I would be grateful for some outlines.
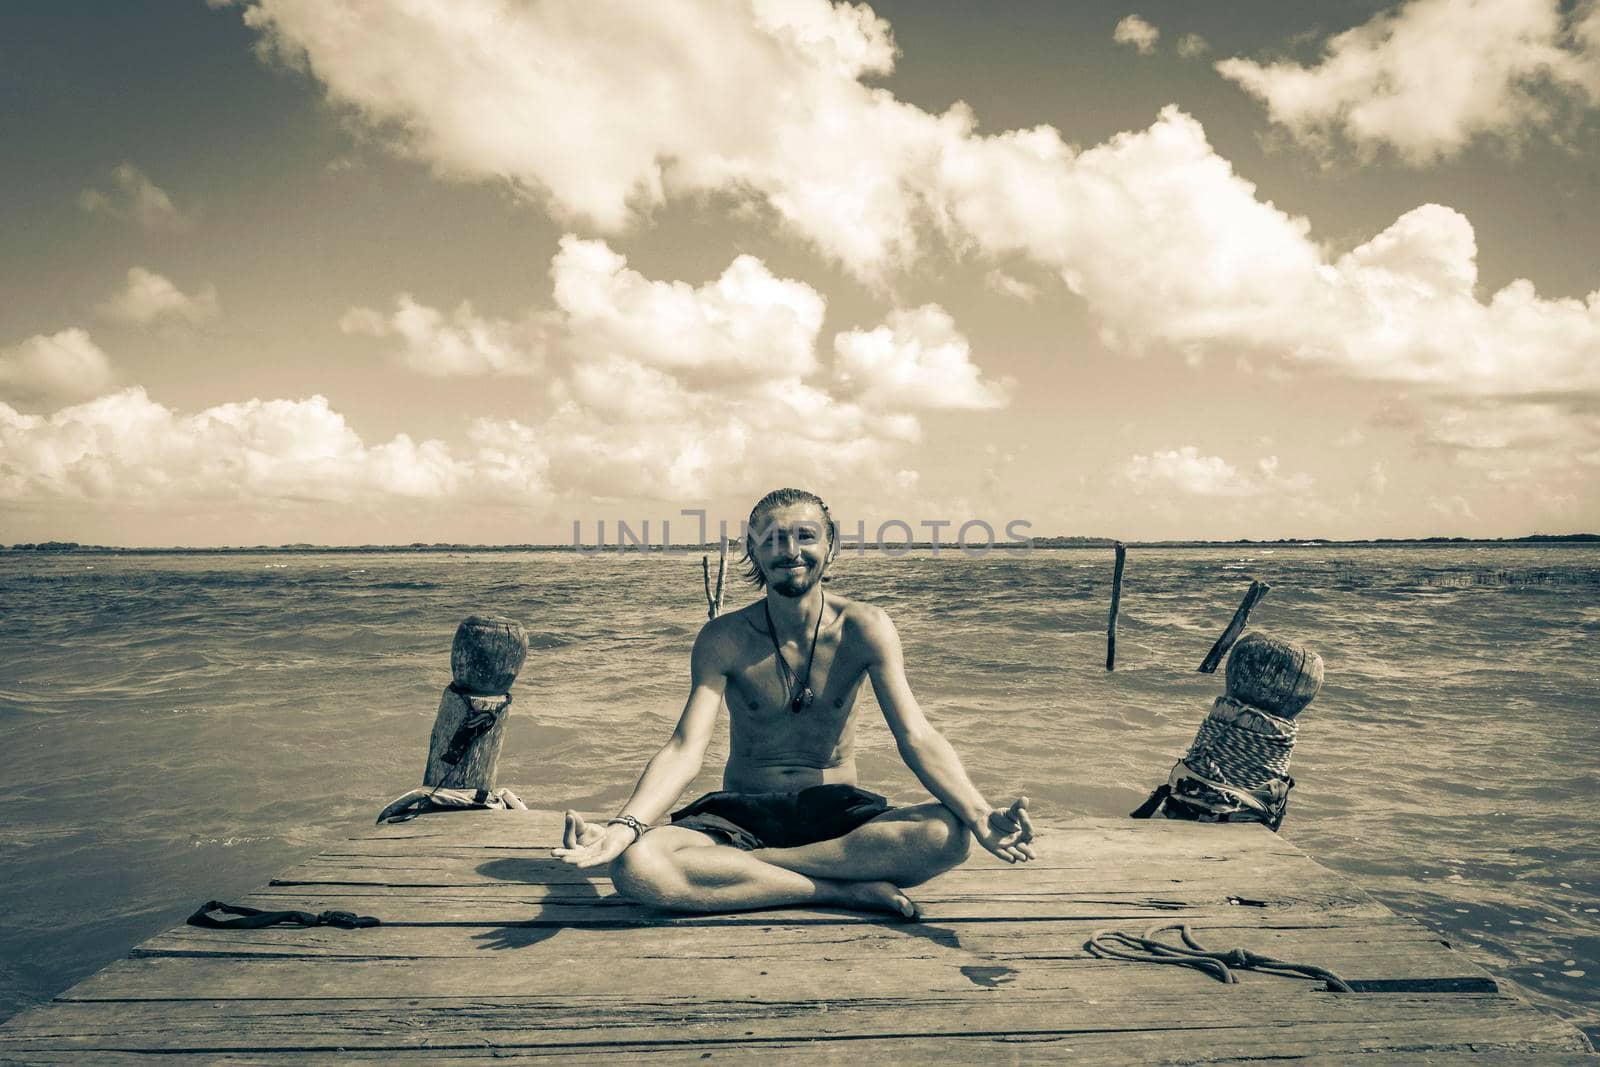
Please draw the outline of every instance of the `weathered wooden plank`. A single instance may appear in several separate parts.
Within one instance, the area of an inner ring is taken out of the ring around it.
[[[479,955],[497,939],[515,940],[521,930],[531,947],[557,936],[582,940],[585,950],[598,958],[652,956],[687,959],[718,958],[732,954],[844,952],[904,954],[1078,952],[1100,922],[1081,920],[1028,923],[991,922],[944,928],[935,924],[774,924],[721,928],[709,936],[703,928],[680,926],[642,927],[621,931],[575,929],[555,932],[543,927],[381,926],[352,932],[331,928],[278,927],[256,930],[220,930],[181,926],[146,941],[133,951],[140,956],[175,954],[349,956],[420,959]],[[1377,957],[1387,952],[1428,952],[1465,963],[1434,933],[1415,923],[1390,918],[1313,926],[1210,922],[1191,927],[1197,939],[1223,949],[1242,944],[1254,951],[1285,956],[1295,952],[1347,949]]]
[[[886,920],[874,914],[819,908],[781,908],[754,912],[674,915],[638,907],[617,896],[567,901],[531,899],[512,893],[431,893],[426,890],[341,888],[334,887],[312,892],[283,890],[245,896],[242,903],[262,909],[343,910],[378,916],[386,923],[463,924],[482,926],[532,925],[549,927],[664,925],[705,927],[762,925],[774,923],[877,924]],[[1186,901],[1169,897],[1018,898],[990,899],[975,897],[929,901],[919,897],[925,922],[937,924],[1078,919],[1102,920],[1105,925],[1131,924],[1144,926],[1162,919],[1193,921],[1224,919],[1245,910],[1220,901]],[[1304,923],[1326,922],[1342,918],[1379,918],[1391,913],[1371,900],[1358,897],[1281,900],[1272,914]]]
[[[1581,1032],[1508,996],[1474,994],[1486,979],[1424,928],[1397,919],[1363,892],[1260,828],[1096,820],[1050,830],[1045,860],[1015,869],[980,858],[914,891],[930,921],[908,925],[856,913],[797,908],[719,916],[667,916],[627,904],[598,876],[551,862],[545,852],[559,834],[558,814],[490,812],[428,817],[337,846],[245,901],[259,907],[351,910],[380,915],[389,924],[371,929],[172,930],[47,1005],[0,1028],[0,1060],[117,1059],[147,1052],[212,1061],[320,1062],[334,1053],[389,1060],[418,1056],[462,1062],[503,1058],[669,1062],[756,1055],[775,1063],[826,1055],[852,1059],[1199,1062],[1219,1058],[1343,1057],[1389,1052],[1575,1053],[1585,1047]],[[1251,974],[1229,987],[1191,970],[1090,959],[1081,945],[1095,926],[1140,930],[1181,918],[1214,948],[1243,947],[1392,984],[1385,994],[1329,995],[1308,981]],[[1405,991],[1407,981],[1469,991],[1421,995]]]
[[[642,927],[625,930],[537,927],[380,927],[354,932],[290,927],[251,931],[180,927],[136,947],[133,957],[268,957],[301,959],[394,960],[477,959],[498,967],[493,951],[518,950],[517,965],[545,965],[558,955],[583,957],[610,966],[645,958],[678,960],[690,964],[739,958],[804,960],[936,958],[981,964],[1040,958],[1077,961],[1089,969],[1123,965],[1091,957],[1083,947],[1099,921],[1028,923],[983,923],[952,927],[923,924],[800,925],[723,927],[710,934],[697,927]],[[1413,988],[1494,990],[1492,979],[1421,926],[1394,919],[1341,926],[1266,928],[1246,925],[1200,926],[1193,931],[1202,942],[1219,951],[1240,947],[1279,958],[1326,967],[1368,991],[1406,982]]]
[[[834,909],[777,909],[709,915],[677,915],[639,907],[615,893],[547,893],[542,886],[490,885],[482,886],[272,886],[242,900],[258,909],[343,910],[371,915],[389,923],[477,923],[498,926],[525,921],[563,925],[638,923],[685,923],[714,926],[791,921],[882,923],[883,917]],[[1249,911],[1311,918],[1382,918],[1391,913],[1364,893],[1342,885],[1304,893],[1288,885],[1258,886],[1247,883],[1236,888],[1186,892],[1182,886],[1162,886],[1157,892],[1087,893],[931,893],[929,885],[910,891],[927,921],[1056,920],[1063,918],[1101,918],[1113,923],[1223,917]],[[1236,904],[1239,898],[1258,902],[1265,907]]]
[[[1345,880],[1301,856],[1263,856],[1209,857],[1182,862],[1139,860],[1071,867],[1028,863],[1009,867],[985,856],[970,856],[966,863],[927,884],[936,886],[981,884],[998,889],[1040,885],[1088,887],[1148,887],[1166,882],[1208,884],[1243,878],[1259,881],[1301,879],[1319,883],[1350,884]],[[461,852],[407,860],[396,857],[320,857],[298,864],[271,880],[273,885],[317,883],[449,886],[505,883],[553,885],[595,884],[606,880],[603,868],[582,871],[546,856]]]
[[[1135,997],[1151,987],[1204,991],[1214,980],[1194,970],[1087,958],[1072,944],[1053,954],[1013,953],[991,956],[968,953],[902,955],[886,952],[754,953],[688,960],[676,957],[612,955],[598,959],[588,949],[594,938],[555,936],[536,943],[538,951],[498,960],[477,956],[433,957],[421,968],[409,958],[251,955],[243,956],[151,956],[120,961],[59,996],[63,1000],[301,997],[374,997],[403,989],[413,998],[451,996],[466,988],[485,996],[546,996],[559,999],[609,995],[621,985],[639,996],[682,994],[719,998],[784,998],[878,997],[892,990],[955,993],[1004,985],[1008,998],[1087,987]],[[1360,965],[1360,952],[1327,950],[1318,961],[1347,968]],[[526,939],[496,936],[483,945],[506,950],[531,948]],[[1310,981],[1242,973],[1239,981],[1250,984]],[[1362,978],[1402,977],[1367,970]],[[1413,970],[1427,970],[1422,962],[1413,960]],[[1448,969],[1458,978],[1465,969]]]
[[[1494,992],[1497,987],[1492,979],[1445,955],[1414,946],[1392,950],[1379,956],[1346,947],[1301,948],[1280,950],[1287,957],[1333,970],[1360,992],[1380,992],[1389,990]],[[979,983],[991,971],[1008,982],[1014,970],[1042,959],[1053,959],[1051,967],[1076,973],[1062,976],[1062,983],[1093,982],[1111,978],[1121,981],[1127,963],[1074,954],[1053,957],[1032,953],[998,952],[979,956],[969,955],[943,959],[949,965],[968,968]],[[815,968],[845,961],[877,964],[908,959],[939,959],[933,956],[897,956],[847,945],[827,948],[823,956],[809,956],[795,950],[748,956],[754,966],[769,966],[777,962]],[[342,965],[425,961],[430,967],[448,962],[446,970],[458,977],[469,975],[473,967],[503,966],[503,961],[453,956],[395,957],[365,957],[309,956],[259,952],[242,954],[252,960],[313,960]],[[700,967],[720,967],[727,958],[709,954],[695,958],[634,956],[614,951],[598,957],[588,957],[594,966],[632,970],[636,959],[669,960],[679,981]],[[541,953],[517,957],[518,966],[575,966],[574,959]],[[1185,984],[1197,992],[1203,987],[1196,978],[1212,980],[1192,970],[1186,980],[1176,978],[1185,972],[1163,968],[1160,983]],[[479,952],[497,948],[526,949],[526,943],[510,938],[498,944],[487,942],[479,946]],[[137,958],[234,959],[239,955],[192,954]],[[246,991],[241,995],[283,996],[297,992],[274,987]],[[151,991],[182,995],[185,991],[169,986]],[[249,970],[238,973],[275,981],[278,975],[259,976]],[[317,973],[334,976],[339,967],[327,966]],[[189,989],[187,995],[205,995],[208,991]],[[652,966],[647,973],[667,970]]]
[[[1043,839],[1059,851],[1035,864],[1010,868],[983,856],[914,891],[929,917],[942,921],[1074,918],[1136,920],[1147,917],[1225,914],[1240,899],[1269,904],[1266,910],[1325,913],[1337,916],[1376,916],[1388,913],[1356,887],[1313,863],[1290,844],[1258,827],[1090,820],[1068,826],[1045,826]],[[398,922],[565,923],[703,922],[745,924],[749,916],[668,918],[633,907],[609,892],[608,880],[548,859],[543,844],[558,839],[562,819],[554,812],[451,813],[377,828],[372,835],[290,870],[247,902],[260,907],[358,910]],[[762,913],[761,922],[792,915],[832,921],[841,913],[807,911]],[[879,922],[869,916],[845,921]]]
[[[409,838],[373,838],[369,840],[339,841],[313,859],[409,859],[425,865],[437,857],[475,855],[486,857],[548,857],[553,840],[483,840],[475,833],[455,833],[449,837]],[[1314,863],[1284,838],[1265,838],[1260,841],[1236,838],[1229,841],[1189,841],[1189,848],[1157,848],[1124,840],[1115,849],[1106,846],[1106,855],[1150,857],[1155,851],[1176,861],[1206,862],[1245,857],[1294,856]],[[1020,870],[1100,870],[1107,866],[1099,861],[1099,855],[1083,851],[1090,843],[1099,846],[1095,837],[1046,837],[1050,850],[1023,867],[1015,867],[976,853],[969,869]],[[572,868],[574,877],[584,877],[584,873]]]
[[[1348,1040],[1323,1041],[1293,1037],[1280,1041],[1291,1048],[1281,1057],[1268,1051],[1276,1042],[1269,1038],[1267,1049],[1229,1042],[1198,1052],[1190,1042],[1162,1037],[1154,1050],[1149,1040],[1100,1034],[1085,1038],[1045,1036],[970,1036],[853,1040],[834,1046],[802,1039],[759,1045],[643,1045],[598,1051],[589,1046],[500,1050],[472,1053],[429,1050],[386,1051],[338,1050],[339,1061],[418,1062],[455,1067],[490,1067],[508,1062],[586,1064],[603,1055],[605,1064],[700,1064],[739,1061],[815,1067],[818,1056],[862,1057],[849,1062],[1011,1065],[1045,1063],[1124,1065],[1130,1063],[1166,1065],[1249,1062],[1252,1067],[1303,1067],[1309,1060],[1319,1067],[1371,1067],[1376,1053],[1384,1064],[1426,1064],[1432,1067],[1489,1063],[1523,1067],[1593,1067],[1595,1056],[1578,1053],[1527,1052],[1504,1044],[1470,1043],[1441,1051],[1400,1033],[1352,1052]],[[320,1065],[328,1062],[329,1052],[268,1051],[162,1055],[161,1064],[225,1064]],[[150,1055],[137,1053],[99,1053],[93,1058],[96,1066],[149,1065]],[[41,1064],[82,1062],[82,1053],[40,1053],[25,1062]]]
[[[1592,1066],[1595,1058],[1577,1053],[1553,1054],[1504,1032],[1490,1038],[1465,1039],[1442,1046],[1419,1044],[1417,1035],[1428,1031],[1427,1024],[1352,1040],[1349,1034],[1281,1034],[1277,1031],[1221,1039],[1216,1045],[1197,1047],[1193,1039],[1169,1035],[956,1035],[927,1038],[852,1039],[836,1046],[804,1039],[749,1045],[655,1045],[604,1051],[606,1064],[698,1064],[758,1059],[763,1064],[814,1066],[819,1055],[835,1055],[857,1063],[1030,1064],[1045,1062],[1098,1065],[1183,1065],[1248,1062],[1252,1065],[1304,1065],[1309,1059],[1321,1067],[1370,1067],[1374,1054],[1384,1055],[1386,1064],[1428,1064],[1476,1063]],[[461,1067],[518,1062],[583,1062],[596,1054],[593,1048],[496,1051],[489,1055],[452,1055],[448,1062]],[[437,1058],[434,1052],[352,1053],[342,1059],[392,1059],[399,1064]],[[1272,1051],[1281,1045],[1287,1050],[1281,1057]]]
[[[1116,851],[1183,855],[1191,853],[1225,854],[1243,849],[1304,855],[1289,839],[1253,824],[1199,824],[1161,819],[1142,821],[1085,817],[1068,822],[1041,814],[1033,821],[1046,851],[1070,855],[1078,845],[1089,843]],[[365,848],[375,843],[395,841],[431,842],[444,845],[465,843],[487,847],[554,847],[560,840],[564,820],[559,813],[531,809],[526,811],[462,811],[431,814],[406,823],[378,825],[349,835],[345,840]],[[1151,850],[1145,842],[1159,842],[1159,850]],[[343,851],[345,846],[333,845],[329,851]]]
[[[1259,825],[1246,823],[1205,825],[1161,819],[1142,821],[1108,818],[1070,818],[1038,814],[1034,821],[1039,840],[1052,844],[1096,841],[1107,847],[1138,851],[1142,840],[1160,840],[1162,853],[1192,851],[1203,852],[1251,847],[1302,854],[1289,838],[1274,834]],[[408,822],[383,824],[362,828],[344,837],[343,841],[364,848],[374,843],[400,840],[446,844],[466,842],[484,846],[551,847],[559,843],[564,822],[561,813],[532,809],[528,810],[456,811],[433,813]],[[329,850],[339,850],[342,846],[336,843]]]
[[[968,860],[973,865],[956,868],[919,887],[978,887],[996,890],[1059,887],[1065,889],[1154,889],[1166,884],[1223,885],[1234,880],[1259,882],[1299,877],[1312,884],[1350,886],[1349,881],[1296,860],[1222,860],[1179,866],[1127,863],[1115,870],[1097,871],[1026,866],[995,868]],[[336,884],[460,887],[482,885],[610,886],[604,870],[567,873],[554,861],[531,858],[464,858],[401,866],[393,862],[362,864],[319,861],[300,864],[269,881],[271,885]]]
[[[579,869],[550,858],[547,849],[457,846],[436,846],[404,856],[328,853],[298,863],[277,875],[275,880],[323,880],[348,872],[396,873],[409,879],[425,873],[437,880],[445,874],[473,881],[515,880],[548,884],[566,884],[605,878],[604,868]],[[1243,867],[1278,872],[1302,869],[1323,878],[1340,877],[1296,853],[1256,853],[1240,850],[1230,854],[1197,854],[1181,857],[1153,857],[1146,855],[1087,857],[1065,863],[1047,858],[1011,867],[978,852],[945,876],[965,879],[996,879],[999,885],[1018,878],[1108,881],[1130,879],[1130,866],[1163,876],[1212,877]]]
[[[1362,890],[1339,878],[1306,878],[1290,884],[1272,871],[1240,869],[1214,877],[1072,879],[1068,877],[1045,877],[1052,872],[1016,872],[1012,877],[966,878],[944,875],[907,891],[917,901],[963,901],[975,898],[994,900],[1150,900],[1170,902],[1173,909],[1208,902],[1269,909],[1293,906],[1296,901],[1358,901],[1367,897]],[[257,892],[288,897],[321,892],[436,891],[439,895],[475,899],[517,898],[523,900],[576,901],[609,897],[615,892],[609,879],[559,883],[525,882],[514,879],[471,879],[419,872],[339,872],[324,880],[275,879]]]
[[[430,1051],[436,1054],[576,1049],[607,1056],[648,1048],[770,1052],[793,1038],[814,1042],[851,1041],[839,1051],[856,1059],[857,1044],[865,1040],[984,1037],[1010,1042],[1072,1037],[1092,1048],[1122,1048],[1135,1062],[1183,1053],[1202,1060],[1210,1053],[1294,1055],[1297,1049],[1354,1052],[1482,1047],[1515,1051],[1582,1052],[1582,1034],[1518,1001],[1504,996],[1382,996],[1307,994],[1298,989],[1219,987],[1206,999],[1158,988],[1119,1003],[1101,992],[1017,1000],[996,991],[941,998],[914,991],[862,1001],[663,1001],[620,995],[580,1004],[525,998],[455,998],[432,1005],[401,1001],[268,1001],[66,1005],[20,1035],[0,1032],[0,1055],[73,1050],[81,1053],[151,1050],[173,1053],[268,1051]]]
[[[1069,882],[1030,881],[1020,878],[1012,884],[942,878],[907,890],[919,902],[983,900],[1064,900],[1094,902],[1149,901],[1172,910],[1203,904],[1228,904],[1267,910],[1344,903],[1353,904],[1370,899],[1362,890],[1340,879],[1307,880],[1306,885],[1284,885],[1270,878],[1241,872],[1234,878],[1201,880],[1117,881],[1085,886]],[[603,900],[615,894],[608,881],[549,885],[511,881],[457,882],[442,881],[414,884],[379,882],[311,882],[268,885],[257,892],[267,896],[294,897],[308,894],[389,896],[430,895],[468,900],[508,900],[566,902]]]

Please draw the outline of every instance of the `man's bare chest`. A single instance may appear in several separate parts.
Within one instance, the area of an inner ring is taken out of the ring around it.
[[[808,710],[820,717],[844,716],[853,709],[867,673],[867,664],[863,656],[837,639],[819,642],[809,666],[806,661],[808,649],[785,648],[781,664],[768,636],[761,634],[765,649],[753,641],[746,641],[743,653],[728,675],[727,702],[731,713],[792,715],[791,704],[809,688],[813,695],[812,700],[802,706],[802,714]]]

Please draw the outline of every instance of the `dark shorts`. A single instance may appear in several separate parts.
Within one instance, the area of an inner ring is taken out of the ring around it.
[[[714,792],[705,795],[670,816],[673,825],[706,833],[745,851],[768,847],[792,847],[840,837],[893,808],[886,798],[848,784],[836,783],[805,788],[797,792],[760,793]]]

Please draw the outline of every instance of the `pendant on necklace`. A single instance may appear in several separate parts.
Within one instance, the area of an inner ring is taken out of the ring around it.
[[[797,715],[804,707],[809,707],[814,701],[814,693],[808,686],[798,693],[791,702],[791,711]]]

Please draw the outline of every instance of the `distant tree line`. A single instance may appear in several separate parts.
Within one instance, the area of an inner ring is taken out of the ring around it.
[[[230,546],[205,548],[165,547],[126,548],[65,541],[34,542],[9,545],[9,551],[22,551],[118,553],[229,554],[262,552],[353,553],[426,552],[548,552],[575,551],[577,547],[569,544],[513,544],[495,545],[415,542],[405,545],[330,546],[300,543],[282,545]],[[1180,540],[1129,542],[1130,546],[1156,548],[1244,545],[1327,545],[1494,544],[1600,542],[1600,533],[1578,533],[1570,534],[1534,534],[1511,538],[1478,538],[1437,536],[1414,538],[1377,538],[1351,541],[1322,538],[1282,538],[1270,540],[1239,539],[1228,541]],[[1111,538],[1072,536],[1033,537],[1034,548],[1106,547],[1117,543]],[[933,548],[927,541],[888,546],[896,550]],[[660,546],[642,546],[652,550],[660,550]],[[709,543],[702,548],[715,549]]]

